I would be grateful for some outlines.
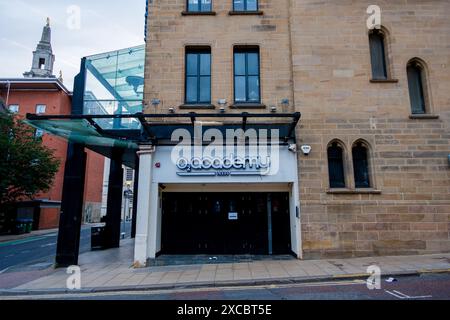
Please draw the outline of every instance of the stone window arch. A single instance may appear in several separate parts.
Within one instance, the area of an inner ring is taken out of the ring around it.
[[[372,80],[388,80],[393,78],[393,74],[392,65],[391,61],[392,59],[390,52],[390,36],[389,32],[383,25],[380,29],[376,29],[370,30],[368,37],[369,37],[369,42],[371,59],[372,75]]]
[[[431,94],[428,82],[429,82],[428,71],[426,63],[422,59],[418,58],[412,58],[407,64],[407,72],[409,95],[410,99],[411,113],[414,114],[423,114],[432,113],[431,106]]]
[[[352,146],[352,153],[353,169],[355,185],[355,188],[373,188],[373,177],[370,168],[370,148],[368,143],[364,140],[357,140]]]
[[[328,144],[327,151],[328,164],[329,176],[329,183],[330,189],[337,188],[346,188],[347,186],[346,180],[345,163],[345,146],[341,141],[337,140],[333,140]]]

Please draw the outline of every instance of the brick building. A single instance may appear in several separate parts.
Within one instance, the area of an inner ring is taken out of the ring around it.
[[[41,40],[33,54],[33,58],[31,71],[24,74],[25,78],[0,78],[0,95],[8,109],[12,112],[17,113],[20,118],[24,119],[27,113],[47,115],[64,114],[70,114],[72,107],[72,92],[65,87],[61,79],[56,78],[53,74],[53,63],[55,58],[51,46],[51,29],[48,21],[43,30]],[[53,186],[49,191],[36,196],[36,201],[24,203],[26,209],[29,206],[39,209],[35,216],[39,220],[34,222],[35,228],[42,229],[56,228],[59,224],[60,207],[67,149],[67,142],[60,138],[47,134],[40,129],[36,129],[36,137],[43,139],[43,144],[54,151],[54,156],[61,161],[60,167],[55,177]],[[104,157],[92,152],[88,152],[87,164],[88,168],[84,200],[84,214],[89,216],[98,221],[100,220]]]

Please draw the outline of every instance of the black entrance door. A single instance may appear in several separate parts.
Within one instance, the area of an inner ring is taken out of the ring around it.
[[[163,193],[162,230],[162,253],[171,254],[269,254],[269,243],[272,238],[272,253],[277,254],[290,254],[289,194],[285,193],[268,193]],[[271,238],[268,230],[272,230]],[[269,205],[271,209],[271,216],[269,213]]]

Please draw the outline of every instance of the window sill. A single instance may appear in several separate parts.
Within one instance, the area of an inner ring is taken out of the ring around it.
[[[184,104],[179,106],[179,108],[183,110],[190,109],[194,110],[209,109],[213,109],[217,108],[213,105],[211,104]]]
[[[259,10],[255,11],[230,11],[229,14],[230,16],[239,15],[262,15],[265,13],[262,11]]]
[[[196,12],[186,11],[182,11],[181,14],[183,16],[215,16],[216,14],[216,12],[214,11],[210,11],[200,12],[202,11]]]
[[[411,119],[439,119],[439,115],[431,114],[412,114],[408,117]]]
[[[236,103],[233,105],[229,107],[232,109],[266,109],[266,105],[258,103]]]
[[[353,189],[343,189],[337,188],[335,189],[329,189],[327,192],[327,194],[381,194],[382,192],[383,191],[379,190],[369,188],[365,189],[361,188]]]
[[[370,79],[370,82],[373,83],[397,83],[400,81],[397,79]]]

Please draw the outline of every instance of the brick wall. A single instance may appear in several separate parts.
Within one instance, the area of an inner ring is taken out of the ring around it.
[[[27,113],[36,113],[36,105],[41,104],[46,105],[46,115],[69,115],[71,112],[71,97],[62,91],[46,90],[36,90],[32,88],[28,90],[19,91],[11,90],[9,97],[9,104],[16,104],[20,105],[19,116],[24,119]],[[102,194],[103,175],[104,157],[86,149],[88,156],[88,160],[86,170],[86,176],[85,195],[84,199],[86,208],[88,207],[93,216],[98,217],[100,213]],[[53,184],[48,192],[36,195],[35,199],[45,199],[55,201],[61,201],[67,149],[67,143],[64,139],[48,134],[44,134],[43,138],[43,144],[52,150],[54,157],[60,161],[59,169],[55,176]],[[44,229],[57,227],[59,222],[59,210],[53,209],[43,209],[42,212],[39,228]],[[1,95],[6,98],[6,92],[2,91]]]

